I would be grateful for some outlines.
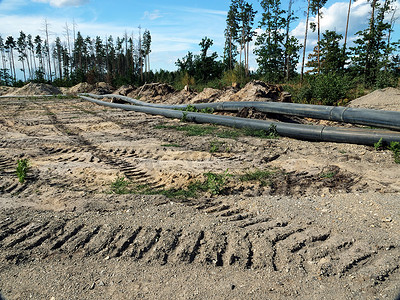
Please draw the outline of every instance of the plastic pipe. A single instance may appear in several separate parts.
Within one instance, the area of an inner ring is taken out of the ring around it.
[[[202,113],[186,112],[178,110],[146,106],[130,105],[111,103],[80,95],[82,99],[89,101],[93,103],[114,108],[146,113],[154,115],[161,115],[170,118],[176,118],[180,119],[184,118],[188,121],[199,123],[208,123],[240,128],[248,128],[258,130],[269,130],[272,124],[276,126],[276,130],[279,135],[299,139],[319,141],[333,142],[372,145],[382,139],[382,142],[389,144],[391,142],[400,142],[400,134],[395,132],[384,130],[374,130],[355,128],[339,128],[324,126],[318,126],[259,120],[249,119],[236,117],[207,114]]]
[[[210,103],[192,104],[196,109],[212,108],[216,111],[240,111],[243,107],[253,108],[262,112],[280,114],[290,115],[335,121],[356,124],[400,130],[400,112],[396,111],[391,111],[367,109],[329,106],[291,103],[269,102],[260,102],[255,101],[251,102],[224,102]],[[117,98],[136,105],[173,109],[183,109],[187,107],[187,104],[181,105],[169,105],[148,103],[127,97],[118,95],[103,95],[85,94],[92,97],[99,98]]]

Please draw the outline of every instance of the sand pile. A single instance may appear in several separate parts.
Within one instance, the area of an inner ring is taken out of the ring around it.
[[[99,95],[110,94],[115,90],[115,88],[109,84],[105,82],[99,82],[95,84],[93,89],[90,92],[90,93]]]
[[[61,94],[61,92],[58,88],[48,84],[36,83],[29,83],[23,87],[16,90],[8,94],[9,95],[30,95],[28,96],[37,95],[54,95]]]
[[[128,94],[129,97],[134,98],[140,98],[143,100],[150,100],[155,101],[164,99],[170,94],[174,93],[175,89],[171,86],[167,84],[161,83],[149,83],[151,84],[146,84],[132,92]]]
[[[369,94],[351,101],[348,106],[353,107],[387,110],[400,111],[400,90],[392,87],[376,90]]]
[[[17,89],[17,88],[5,86],[0,86],[0,96],[6,95],[11,93]]]
[[[214,102],[220,98],[224,93],[224,91],[216,89],[210,88],[205,88],[205,89],[194,97],[190,102],[193,103],[205,103]]]
[[[259,80],[253,80],[247,84],[240,90],[231,97],[229,101],[276,101],[291,102],[291,96],[286,92],[284,92],[282,87],[278,85],[271,85]]]
[[[112,93],[118,95],[126,96],[130,93],[134,91],[136,88],[134,86],[130,85],[124,85],[122,86]]]
[[[82,83],[80,83],[70,88],[69,91],[70,94],[87,93],[91,92],[94,88],[94,86],[88,83],[84,82]]]

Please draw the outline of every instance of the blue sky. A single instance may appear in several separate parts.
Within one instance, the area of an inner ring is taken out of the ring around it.
[[[175,61],[186,55],[187,51],[198,52],[199,48],[198,44],[205,35],[214,40],[214,45],[211,50],[216,51],[221,55],[224,42],[224,31],[226,24],[226,14],[230,4],[231,0],[204,0],[200,1],[174,0],[169,1],[155,0],[125,0],[121,1],[111,0],[0,0],[0,35],[4,38],[10,34],[17,38],[20,30],[33,35],[43,35],[44,20],[46,19],[53,39],[58,36],[65,41],[65,28],[67,23],[71,30],[75,22],[76,31],[80,31],[84,37],[89,36],[94,38],[98,35],[104,39],[108,35],[118,36],[122,37],[125,32],[137,38],[140,24],[142,31],[146,29],[150,30],[152,37],[152,52],[150,56],[152,69],[162,69],[176,70]],[[323,9],[322,32],[328,29],[344,34],[348,1],[328,0],[326,7]],[[354,34],[359,30],[366,28],[370,9],[369,4],[364,0],[358,0],[352,4],[349,34],[350,43],[354,38]],[[294,9],[298,19],[291,28],[292,33],[302,44],[304,36],[306,0],[295,0]],[[310,32],[307,48],[309,52],[316,44],[316,33]],[[258,12],[257,21],[261,15],[261,8],[257,0],[248,0]],[[400,28],[396,24],[394,40],[400,39]],[[253,54],[250,62],[252,70],[257,67]],[[283,0],[283,8],[287,7],[287,0]]]

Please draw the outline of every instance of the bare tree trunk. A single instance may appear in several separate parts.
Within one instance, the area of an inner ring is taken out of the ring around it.
[[[306,50],[306,46],[308,30],[309,17],[310,5],[310,1],[312,0],[308,0],[307,15],[306,20],[305,35],[304,39],[303,54],[302,60],[301,75],[301,82],[303,81],[304,73],[305,58]]]
[[[318,51],[317,49],[318,57],[318,74],[320,74],[320,11],[319,2],[318,5],[318,22],[317,20],[318,24],[318,45],[317,43]]]
[[[291,10],[293,0],[289,0],[289,5],[287,15],[287,19],[286,36],[286,40],[285,55],[285,59],[286,75],[285,73],[286,81],[290,80],[289,79],[289,71],[290,66],[289,55],[287,49],[288,44],[289,40],[290,23],[292,11]]]
[[[351,0],[349,0],[349,4],[348,9],[346,25],[344,41],[344,42],[343,50],[345,55],[347,41],[348,29],[350,14],[351,6],[351,2],[352,4]]]
[[[44,24],[45,27],[46,41],[47,42],[46,49],[48,57],[49,75],[50,81],[52,81],[52,77],[51,60],[50,49],[49,38],[49,34],[48,29],[49,25],[47,21],[47,19],[45,19]]]

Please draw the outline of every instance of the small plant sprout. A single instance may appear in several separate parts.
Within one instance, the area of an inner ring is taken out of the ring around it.
[[[20,183],[24,183],[29,169],[29,163],[28,159],[19,159],[17,162],[17,164],[16,173]]]

